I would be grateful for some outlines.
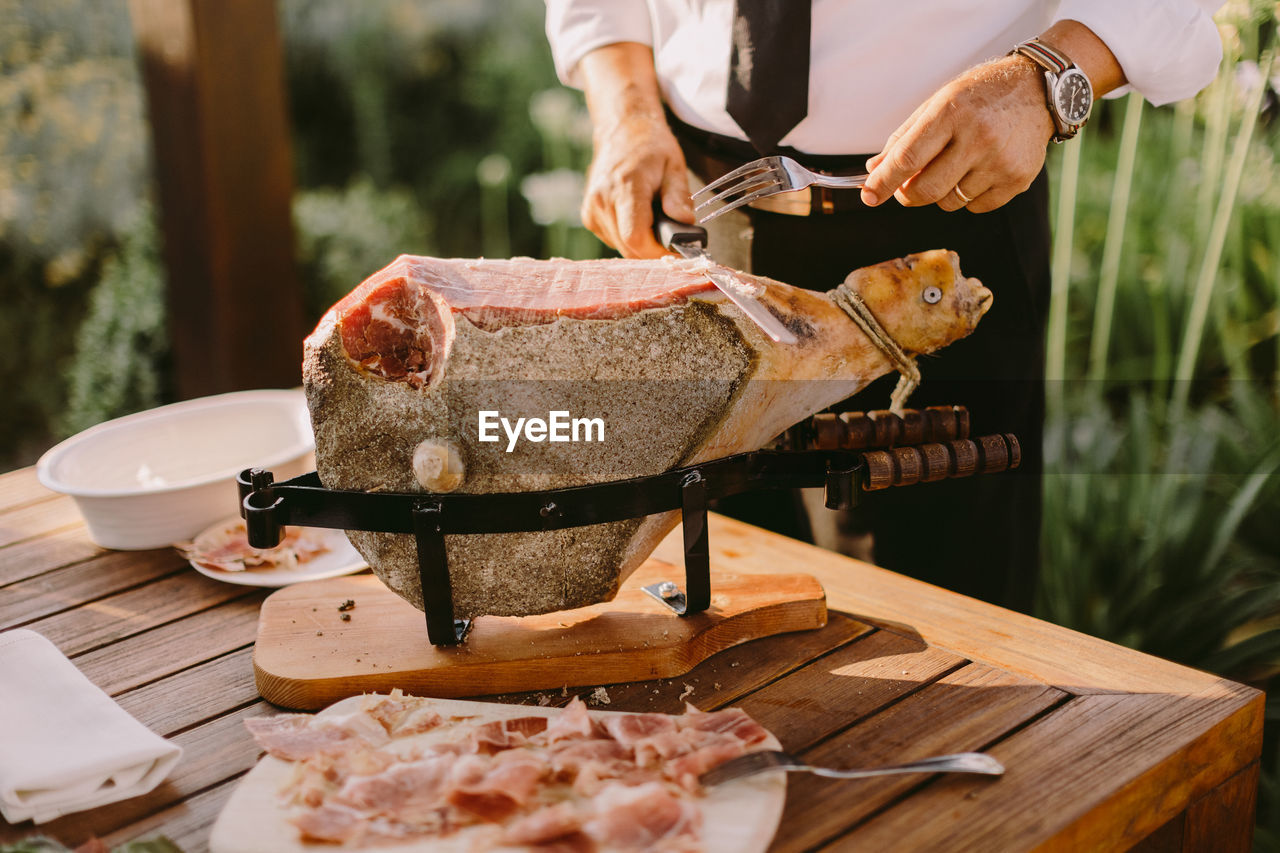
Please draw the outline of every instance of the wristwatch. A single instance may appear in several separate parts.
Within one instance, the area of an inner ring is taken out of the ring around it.
[[[1075,136],[1088,119],[1094,99],[1092,86],[1087,76],[1068,57],[1035,38],[1016,46],[1010,54],[1020,54],[1032,60],[1044,69],[1047,105],[1055,126],[1054,142],[1061,143]]]

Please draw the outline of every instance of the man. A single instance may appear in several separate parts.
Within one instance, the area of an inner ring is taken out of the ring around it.
[[[594,154],[582,210],[585,225],[626,257],[657,257],[665,252],[651,233],[653,198],[674,218],[692,222],[687,168],[704,182],[758,156],[784,152],[810,167],[835,172],[871,171],[862,191],[815,191],[788,199],[777,195],[715,221],[710,250],[723,263],[806,287],[829,290],[854,268],[933,247],[956,250],[965,273],[980,279],[997,295],[992,309],[974,334],[920,367],[925,381],[909,402],[914,406],[957,403],[970,406],[974,433],[1015,432],[1025,448],[1021,472],[878,493],[867,501],[878,564],[1024,611],[1032,605],[1038,563],[1044,348],[1049,272],[1048,194],[1043,166],[1048,142],[1069,140],[1087,117],[1092,98],[1132,87],[1157,106],[1192,95],[1213,80],[1222,50],[1212,15],[1220,0],[975,0],[963,4],[850,0],[548,0],[547,30],[561,80],[584,88],[593,123]],[[802,538],[808,535],[806,520],[790,505],[748,497],[729,513]],[[846,404],[852,410],[885,408],[889,386],[879,382]]]

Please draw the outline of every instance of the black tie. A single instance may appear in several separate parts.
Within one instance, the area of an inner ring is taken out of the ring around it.
[[[761,155],[774,153],[779,141],[807,115],[808,105],[811,5],[809,0],[735,0],[729,80],[726,105],[729,112]]]

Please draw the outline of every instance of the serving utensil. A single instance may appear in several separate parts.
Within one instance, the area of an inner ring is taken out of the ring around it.
[[[767,196],[800,190],[813,185],[836,189],[854,189],[862,187],[868,178],[868,173],[846,176],[826,175],[809,170],[793,159],[785,156],[771,156],[749,162],[715,180],[693,193],[695,215],[720,201],[725,205],[699,217],[699,222],[704,224],[728,212]]]
[[[702,260],[707,262],[706,276],[767,335],[776,342],[790,345],[798,342],[798,338],[751,293],[750,285],[717,267],[707,249],[708,231],[698,225],[690,225],[670,218],[663,212],[660,202],[655,200],[653,207],[654,219],[654,233],[662,246],[688,259]]]
[[[828,778],[843,779],[856,779],[906,773],[937,773],[946,772],[1000,775],[1006,770],[1000,762],[988,754],[972,752],[939,756],[902,764],[860,769],[836,769],[809,765],[785,751],[775,750],[762,750],[748,753],[728,761],[700,775],[700,782],[707,787],[718,785],[728,781],[772,770],[795,772],[801,771]]]

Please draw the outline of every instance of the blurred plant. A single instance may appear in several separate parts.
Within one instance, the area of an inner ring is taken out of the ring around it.
[[[1276,32],[1276,4],[1232,0],[1218,17],[1227,58],[1215,83],[1193,101],[1155,110],[1132,96],[1124,102],[1104,102],[1074,151],[1057,149],[1050,164],[1058,199],[1049,364],[1057,369],[1047,424],[1042,615],[1092,634],[1265,687],[1280,673],[1280,418],[1280,191],[1274,173],[1277,141],[1270,44]],[[1271,743],[1265,756],[1257,838],[1260,844],[1280,841],[1280,748]],[[1269,703],[1268,720],[1280,721],[1280,698]]]
[[[477,181],[481,189],[482,225],[482,245],[484,257],[501,258],[510,256],[508,195],[512,169],[510,160],[502,154],[490,154],[480,161],[476,170]]]
[[[141,215],[149,173],[143,106],[125,0],[86,3],[81,0],[0,0],[0,303],[0,337],[17,344],[0,349],[0,387],[5,388],[5,404],[0,419],[0,470],[30,462],[51,442],[68,395],[63,379],[75,354],[78,329],[105,263]]]
[[[1280,657],[1280,629],[1270,629],[1241,642],[1239,631],[1280,611],[1280,552],[1258,548],[1239,533],[1243,525],[1268,512],[1262,500],[1280,481],[1280,436],[1264,416],[1255,424],[1243,423],[1222,407],[1207,406],[1193,412],[1179,425],[1171,425],[1141,392],[1133,394],[1126,409],[1116,415],[1100,407],[1085,407],[1050,427],[1061,434],[1048,441],[1044,544],[1051,571],[1046,572],[1040,612],[1060,624],[1187,664],[1243,678],[1256,677]],[[1189,450],[1177,472],[1163,473],[1171,430],[1187,434]],[[1236,389],[1260,414],[1268,405],[1249,385]]]
[[[300,265],[303,275],[309,315],[315,319],[368,276],[385,266],[401,254],[436,254],[431,240],[432,226],[410,192],[404,189],[379,190],[369,179],[359,179],[343,190],[322,189],[297,192],[294,203],[294,218],[298,239]]]
[[[167,401],[169,344],[166,327],[165,281],[153,216],[146,207],[119,247],[103,264],[100,278],[91,295],[88,313],[75,336],[76,355],[68,374],[68,402],[58,421],[60,433],[69,435],[107,419],[153,407]]]
[[[535,0],[434,0],[377,0],[356,4],[340,0],[284,0],[280,3],[299,186],[301,190],[345,187],[362,174],[382,189],[397,185],[409,189],[422,215],[431,222],[434,250],[449,256],[493,255],[495,246],[507,246],[505,253],[538,255],[546,230],[534,223],[518,196],[519,177],[543,169],[544,141],[534,127],[527,107],[533,95],[557,84],[548,49],[540,36],[544,6]],[[497,152],[509,161],[512,178],[505,185],[507,222],[505,238],[494,231],[498,219],[486,219],[499,188],[478,186],[480,161]],[[477,192],[490,198],[477,204]]]

